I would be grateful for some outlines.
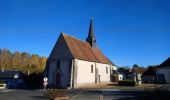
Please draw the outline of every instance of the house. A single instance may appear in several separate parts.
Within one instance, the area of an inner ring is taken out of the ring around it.
[[[116,70],[116,68],[113,64],[102,52],[97,46],[96,43],[96,39],[94,35],[93,26],[93,22],[91,19],[90,23],[90,27],[88,35],[86,42],[72,36],[70,36],[62,32],[59,37],[47,61],[46,66],[44,73],[44,77],[48,77],[48,87],[51,88],[77,88],[80,86],[87,84],[94,84],[106,82],[110,82],[111,72],[111,70]]]
[[[19,71],[0,71],[0,80],[4,82],[6,84],[6,88],[21,88],[25,85],[24,78],[24,74]]]
[[[157,79],[158,83],[170,83],[170,58],[169,58],[166,60],[158,66],[156,73],[157,75]]]
[[[156,73],[157,67],[158,66],[149,66],[147,70],[142,74],[142,82],[145,83],[156,83],[157,81]]]
[[[125,73],[119,70],[118,71],[120,74],[120,78],[121,76],[120,80],[126,80],[127,78]]]
[[[130,76],[128,76],[130,80],[131,80],[135,81],[137,85],[141,85],[142,83],[142,78],[141,80],[142,75],[145,71],[146,69],[138,66],[135,64],[131,70],[130,68],[129,75]]]
[[[116,70],[112,70],[112,74],[111,81],[113,82],[117,82],[121,80],[123,80],[123,74]]]

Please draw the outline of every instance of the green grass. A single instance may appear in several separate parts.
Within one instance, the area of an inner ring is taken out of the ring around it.
[[[123,81],[118,81],[118,85],[123,86],[135,86],[135,81],[129,80],[121,80]]]

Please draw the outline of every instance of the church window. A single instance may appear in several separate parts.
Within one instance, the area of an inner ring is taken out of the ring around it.
[[[60,67],[60,60],[58,60],[57,63],[57,69],[61,68]]]
[[[108,73],[108,67],[106,67],[106,73]]]
[[[91,73],[93,73],[93,65],[91,65]]]

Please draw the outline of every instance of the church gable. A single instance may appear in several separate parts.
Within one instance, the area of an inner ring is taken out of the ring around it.
[[[65,34],[61,33],[52,51],[49,57],[49,59],[60,59],[64,58],[73,59],[73,56],[69,49],[64,37],[64,35]]]

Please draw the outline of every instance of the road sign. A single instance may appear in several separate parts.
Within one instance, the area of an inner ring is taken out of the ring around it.
[[[44,86],[44,91],[46,95],[47,93],[46,87],[48,83],[47,80],[46,82],[45,80],[43,84]]]
[[[44,82],[47,82],[48,80],[48,78],[46,76],[44,79]]]
[[[47,81],[44,81],[43,85],[46,87],[48,83]]]

